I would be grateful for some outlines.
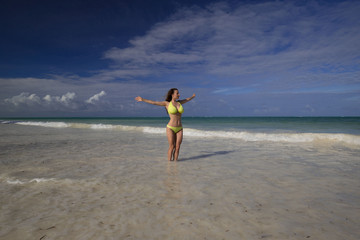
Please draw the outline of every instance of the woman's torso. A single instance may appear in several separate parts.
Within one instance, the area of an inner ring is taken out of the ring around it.
[[[183,126],[182,125],[181,120],[181,116],[183,114],[179,112],[179,110],[183,112],[183,110],[181,104],[178,102],[174,102],[176,103],[169,102],[166,107],[167,110],[169,114],[170,119],[168,125],[175,127]],[[176,114],[174,110],[175,109],[170,109],[173,110],[169,112],[169,106],[170,108],[175,107],[177,111],[176,110]]]

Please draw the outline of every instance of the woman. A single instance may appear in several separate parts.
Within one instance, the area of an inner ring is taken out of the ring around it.
[[[177,161],[178,159],[180,147],[183,137],[183,129],[181,121],[181,116],[184,111],[182,105],[196,97],[194,93],[192,97],[182,100],[178,100],[180,96],[178,89],[172,88],[167,92],[166,100],[161,102],[149,100],[143,98],[139,96],[134,99],[139,102],[144,102],[155,105],[160,106],[164,106],[167,110],[170,117],[170,120],[167,126],[166,131],[169,144],[168,155],[168,160],[170,161],[172,160]]]

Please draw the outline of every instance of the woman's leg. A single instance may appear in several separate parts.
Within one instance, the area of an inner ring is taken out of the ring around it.
[[[174,160],[177,161],[178,159],[180,148],[181,142],[182,144],[183,134],[183,130],[180,130],[180,131],[176,133],[175,143],[175,147]]]
[[[167,127],[166,130],[168,140],[169,144],[168,155],[168,160],[171,161],[173,156],[173,153],[175,149],[176,139],[176,134],[171,129]]]

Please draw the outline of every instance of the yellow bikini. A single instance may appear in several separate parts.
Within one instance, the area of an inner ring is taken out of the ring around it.
[[[177,133],[183,129],[183,127],[182,126],[178,127],[174,127],[167,125],[167,127],[171,129],[174,133]]]
[[[178,113],[182,114],[184,111],[184,110],[181,104],[179,102],[179,106],[178,110],[172,103],[173,102],[170,102],[168,108],[168,110],[167,108],[169,114],[174,114]],[[182,130],[183,128],[182,126],[176,127],[171,126],[167,125],[167,127],[171,129],[174,133],[176,133]]]
[[[181,104],[180,103],[181,102],[178,102],[179,104],[179,109],[176,108],[172,103],[173,102],[170,102],[168,108],[168,113],[171,114],[175,114],[179,112],[181,115],[184,111],[184,110]]]

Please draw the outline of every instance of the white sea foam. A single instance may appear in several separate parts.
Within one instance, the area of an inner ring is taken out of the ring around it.
[[[152,127],[143,127],[142,130],[144,133],[155,134],[164,134],[166,132],[164,128]]]
[[[89,128],[94,129],[113,129],[117,126],[114,125],[106,124],[85,124],[88,125]]]
[[[131,126],[123,125],[101,124],[95,124],[79,123],[75,123],[55,122],[41,122],[25,121],[21,121],[19,122],[15,122],[15,124],[29,126],[49,127],[50,128],[81,128],[85,129],[102,130],[115,130],[132,131],[136,131],[140,130],[140,131],[144,128],[142,127]]]
[[[237,139],[249,142],[259,142],[263,141],[272,142],[278,142],[301,143],[319,141],[325,141],[342,142],[348,144],[356,145],[360,145],[360,136],[347,134],[335,133],[261,133],[257,132],[237,131],[209,131],[193,129],[188,128],[184,130],[184,136],[190,137],[209,138],[218,138],[233,139]],[[156,134],[164,134],[164,128],[143,127],[143,133]]]
[[[38,183],[47,182],[51,181],[52,182],[57,180],[54,178],[48,178],[50,179],[42,178],[36,178],[29,181],[31,183],[33,182]]]
[[[48,127],[57,128],[66,128],[70,126],[69,124],[62,122],[37,122],[28,121],[24,122],[16,122],[15,124],[21,125],[32,126]]]
[[[53,182],[57,180],[54,178],[33,178],[35,179],[27,180],[22,180],[22,181],[18,179],[12,180],[13,179],[8,179],[5,181],[9,184],[17,185],[21,185],[31,183],[38,183],[51,182],[49,181]]]
[[[239,131],[212,131],[186,128],[184,131],[184,135],[188,137],[213,138],[218,138],[237,139],[250,142],[266,141],[273,142],[278,142],[301,143],[319,141],[325,141],[340,142],[360,146],[360,136],[342,133],[281,133],[261,132]],[[44,122],[22,121],[20,122],[15,122],[15,124],[23,125],[58,128],[81,128],[97,130],[109,130],[132,131],[141,131],[147,134],[165,134],[164,128],[158,127],[136,126],[104,124],[71,123],[59,122]]]
[[[0,124],[13,124],[17,122],[18,121],[4,120],[0,120]]]
[[[21,184],[25,184],[26,182],[21,181],[17,179],[15,180],[11,180],[9,179],[5,181],[9,184],[15,184],[13,185]]]
[[[125,125],[120,125],[102,124],[83,124],[84,126],[82,127],[87,128],[88,128],[96,130],[112,130],[129,131],[140,131],[144,128],[142,127],[131,126]],[[78,126],[72,125],[72,127],[76,128]]]
[[[360,136],[347,134],[333,133],[260,133],[256,132],[236,131],[232,132],[228,131],[205,131],[193,129],[187,129],[184,133],[185,136],[199,137],[206,138],[223,138],[238,139],[250,142],[264,141],[277,142],[302,143],[306,142],[323,141],[329,141],[342,142],[355,145],[360,145]]]

